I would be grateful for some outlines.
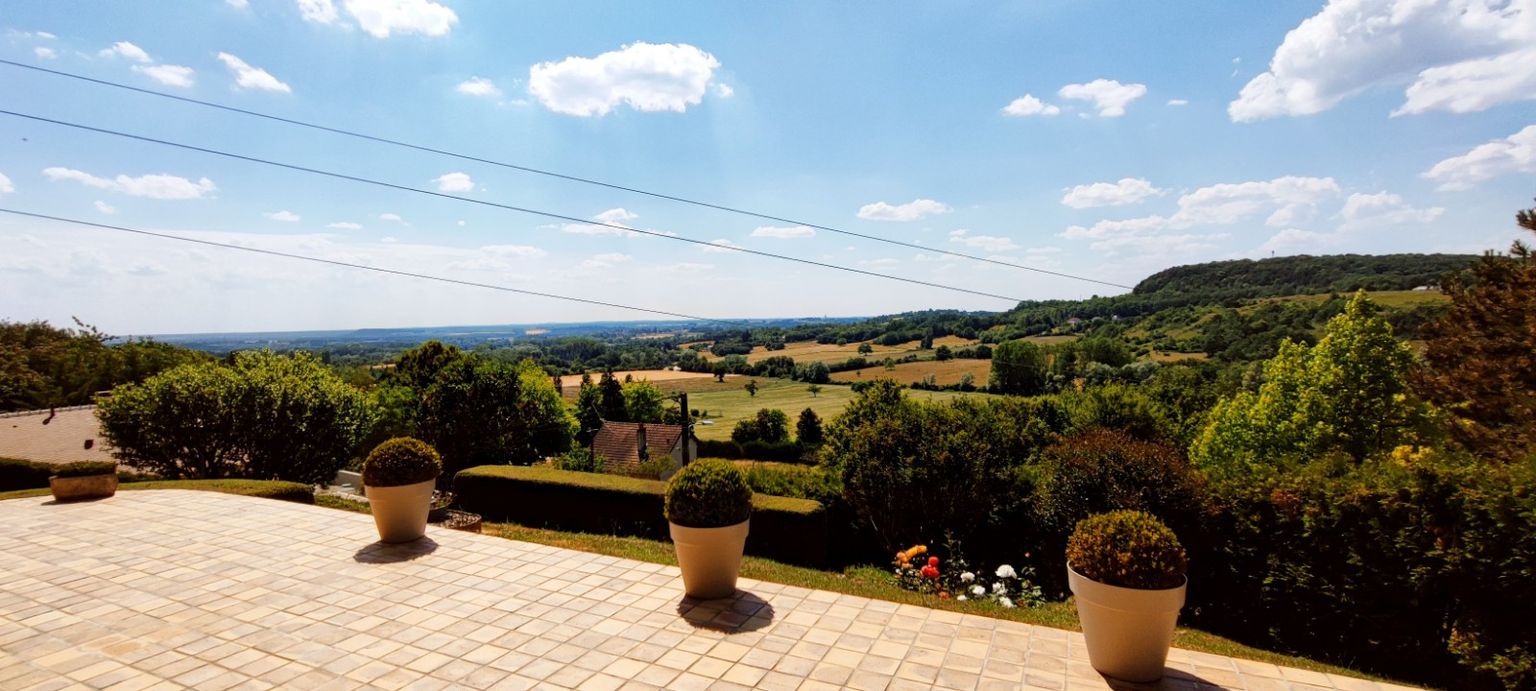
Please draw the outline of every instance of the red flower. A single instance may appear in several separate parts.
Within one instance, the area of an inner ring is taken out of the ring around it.
[[[932,567],[937,567],[939,564],[939,558],[935,556],[931,556],[928,561],[928,565]]]
[[[921,575],[930,579],[936,579],[940,576],[937,567],[931,564],[923,567],[920,571]]]

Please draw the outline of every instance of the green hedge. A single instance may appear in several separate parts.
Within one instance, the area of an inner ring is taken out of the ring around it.
[[[161,480],[139,481],[126,479],[118,486],[119,491],[172,489],[209,491],[310,504],[314,503],[313,487],[301,483],[282,481],[233,479],[191,480]],[[47,496],[48,490],[46,486],[41,488],[29,488],[0,493],[0,500],[36,496]]]
[[[750,441],[743,444],[728,440],[713,440],[697,439],[698,456],[794,463],[806,463],[805,454],[795,442],[777,442]]]
[[[642,536],[657,539],[668,538],[669,528],[663,513],[664,482],[613,475],[560,470],[548,467],[480,466],[460,471],[454,478],[455,499],[465,510],[481,514],[488,521],[506,520],[529,526],[595,533]],[[748,553],[789,563],[821,565],[827,558],[828,531],[825,510],[818,501],[754,494],[752,523],[746,548]]]
[[[6,458],[0,458],[0,491],[9,491],[26,489],[45,488],[49,486],[48,478],[53,474],[53,464],[40,463],[23,460]]]

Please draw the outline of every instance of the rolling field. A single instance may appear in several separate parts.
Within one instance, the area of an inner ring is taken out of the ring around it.
[[[785,356],[793,358],[797,363],[818,361],[827,363],[842,362],[850,358],[859,356],[858,349],[860,343],[856,342],[841,346],[835,344],[821,344],[814,341],[788,343],[783,350],[770,351],[758,345],[747,357],[749,362],[755,363],[770,357]],[[898,358],[911,354],[932,353],[918,349],[919,340],[893,346],[885,346],[872,343],[873,353],[862,356],[871,360],[880,360],[887,357]],[[975,345],[979,341],[953,336],[934,339],[934,346],[946,345],[953,349]],[[715,356],[706,351],[699,353],[707,360],[719,359]]]
[[[832,379],[839,382],[852,382],[882,378],[888,378],[904,384],[918,383],[931,374],[935,376],[935,383],[941,385],[958,384],[965,373],[973,374],[973,383],[978,386],[985,385],[990,373],[991,360],[961,359],[953,359],[943,362],[928,360],[897,364],[893,370],[887,370],[882,366],[876,366],[855,370],[834,373]]]

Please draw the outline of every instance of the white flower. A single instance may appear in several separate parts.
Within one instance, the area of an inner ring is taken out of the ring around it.
[[[975,579],[975,574],[971,572],[967,571],[961,574],[960,577],[961,581],[965,583],[972,583]]]
[[[1015,604],[1007,597],[999,597],[999,603],[1005,608],[1014,608]]]
[[[960,595],[955,599],[958,601],[967,601],[967,597],[964,595]]]
[[[996,575],[999,578],[1013,578],[1018,575],[1010,565],[1004,564],[997,568]]]
[[[986,594],[986,590],[983,586],[979,585],[973,585],[970,590],[972,594],[979,597]]]
[[[992,587],[992,592],[996,594],[1005,592],[1006,586],[1003,582],[999,581],[994,583]]]

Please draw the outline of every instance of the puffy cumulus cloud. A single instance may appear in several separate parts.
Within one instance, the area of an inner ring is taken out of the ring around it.
[[[1077,209],[1134,204],[1163,192],[1144,179],[1127,177],[1113,183],[1103,182],[1075,186],[1067,190],[1061,200],[1062,204]]]
[[[1046,117],[1058,115],[1060,111],[1060,107],[1043,102],[1033,95],[1025,94],[1006,105],[1001,111],[1006,115],[1012,117],[1042,116]]]
[[[786,227],[762,226],[755,228],[751,233],[751,237],[763,237],[785,239],[814,237],[816,233],[815,229],[802,225]]]
[[[1340,213],[1342,219],[1341,232],[1374,227],[1429,223],[1441,217],[1446,210],[1441,207],[1417,208],[1407,205],[1401,196],[1383,191],[1375,194],[1354,193],[1349,195]]]
[[[1422,177],[1439,183],[1439,189],[1449,191],[1469,189],[1477,183],[1507,174],[1536,172],[1536,125],[1531,125],[1508,137],[1480,145],[1461,155],[1444,159],[1422,174]]]
[[[971,235],[969,231],[964,229],[958,229],[950,232],[950,242],[994,253],[1011,251],[1021,248],[1012,239],[1005,237],[982,235]]]
[[[458,17],[452,9],[431,0],[345,0],[345,7],[347,11],[364,31],[377,38],[387,38],[393,34],[418,34],[434,37],[446,36],[458,21]]]
[[[528,91],[549,110],[563,114],[583,117],[604,116],[617,106],[624,105],[641,112],[685,112],[687,108],[700,103],[720,63],[714,56],[694,46],[685,44],[655,44],[638,42],[594,57],[569,57],[557,62],[544,62],[530,67]]]
[[[581,268],[592,269],[612,268],[618,265],[632,261],[633,257],[629,255],[621,253],[603,253],[588,258],[581,263]]]
[[[1171,219],[1172,226],[1180,228],[1203,224],[1228,224],[1249,218],[1257,214],[1290,205],[1311,205],[1339,194],[1341,189],[1333,178],[1285,176],[1273,180],[1218,184],[1200,188],[1179,198],[1179,211]]]
[[[334,222],[326,225],[327,228],[342,230],[359,230],[363,228],[363,225],[353,222]]]
[[[1157,231],[1169,227],[1169,219],[1162,216],[1149,216],[1137,218],[1116,220],[1102,220],[1089,227],[1078,225],[1070,226],[1059,236],[1070,239],[1099,238]]]
[[[251,66],[238,57],[225,52],[219,52],[216,57],[234,74],[236,87],[240,89],[252,89],[288,93],[292,93],[289,85],[279,80],[265,70]]]
[[[1234,122],[1249,122],[1268,118],[1316,114],[1374,87],[1407,83],[1407,101],[1396,113],[1417,113],[1435,109],[1462,112],[1481,110],[1501,102],[1533,98],[1531,41],[1536,38],[1536,3],[1531,0],[1331,0],[1324,8],[1288,33],[1270,61],[1268,70],[1249,81],[1227,109]]]
[[[57,55],[56,51],[53,48],[40,46],[34,48],[34,54],[38,59],[47,60],[55,59]]]
[[[110,179],[100,177],[78,170],[60,167],[51,167],[43,170],[43,175],[53,181],[72,181],[91,187],[134,196],[165,200],[177,200],[198,199],[211,196],[217,189],[216,185],[206,177],[195,182],[183,177],[164,174],[152,174],[135,177],[120,175]]]
[[[629,229],[628,222],[638,219],[639,215],[622,208],[612,208],[599,213],[591,217],[596,224],[564,224],[559,227],[562,232],[587,235],[608,235],[626,237],[637,237],[643,235]]]
[[[895,205],[882,201],[864,205],[857,211],[857,217],[866,220],[906,222],[949,212],[951,208],[946,204],[930,199],[920,198],[908,203]]]
[[[503,92],[489,79],[476,76],[457,84],[456,89],[458,93],[472,96],[490,98],[500,98]]]
[[[148,53],[133,43],[126,41],[120,41],[107,48],[98,51],[98,56],[105,58],[122,58],[141,63],[149,63],[153,61]]]
[[[475,185],[472,179],[468,174],[460,172],[450,172],[431,180],[437,184],[437,189],[442,192],[465,192],[473,190]]]
[[[1147,93],[1147,86],[1138,83],[1124,84],[1114,80],[1100,78],[1084,84],[1068,84],[1058,91],[1059,97],[1076,100],[1090,101],[1097,110],[1100,117],[1119,117],[1125,114],[1127,106]]]
[[[12,193],[16,190],[10,178],[0,172],[0,193]]]
[[[96,200],[93,205],[96,210],[101,213],[107,215],[114,215],[119,211],[115,207],[101,200]]]
[[[288,223],[296,223],[301,221],[301,216],[286,210],[279,210],[281,211],[263,213],[263,216],[270,220]]]
[[[185,66],[164,64],[154,65],[136,65],[131,69],[151,78],[161,84],[181,88],[191,88],[194,84],[194,69]]]
[[[382,221],[398,223],[402,224],[406,224],[406,221],[398,214],[391,212],[380,213],[378,219]]]
[[[733,96],[735,92],[733,87],[723,83],[716,83],[714,87],[716,95],[721,98],[729,98]]]

